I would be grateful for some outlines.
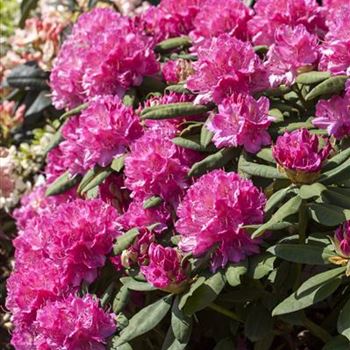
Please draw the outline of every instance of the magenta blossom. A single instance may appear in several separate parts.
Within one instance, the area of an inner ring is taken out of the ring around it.
[[[138,116],[134,112],[132,108],[125,106],[117,96],[106,95],[97,97],[90,102],[89,107],[82,112],[80,116],[71,119],[65,125],[62,132],[65,140],[59,147],[65,158],[65,164],[71,174],[82,173],[94,167],[96,164],[104,167],[110,164],[114,157],[120,155],[126,151],[131,142],[140,137],[143,132]]]
[[[198,102],[207,102],[213,99],[217,104],[225,97],[237,92],[244,92],[255,91],[266,86],[264,79],[265,70],[260,59],[255,53],[250,43],[244,42],[237,39],[226,34],[221,34],[220,36],[208,39],[198,47],[198,61],[193,64],[195,73],[187,79],[187,86],[190,90],[199,94],[196,100]]]
[[[346,93],[344,97],[334,96],[328,100],[321,100],[317,103],[316,110],[316,118],[313,119],[312,123],[317,127],[327,130],[328,134],[333,136],[338,139],[341,139],[350,136],[350,95]]]
[[[213,269],[223,267],[229,262],[237,262],[244,259],[248,255],[259,252],[258,242],[252,239],[241,226],[251,224],[259,224],[263,222],[263,210],[266,200],[264,194],[249,180],[244,179],[234,172],[228,173],[222,170],[216,170],[204,175],[191,186],[179,206],[177,212],[179,219],[176,224],[176,230],[181,234],[180,248],[186,252],[192,251],[196,257],[203,254],[213,247],[217,245],[212,263]]]
[[[195,29],[190,33],[190,36],[193,40],[195,44],[199,44],[203,39],[217,36],[224,33],[228,33],[230,35],[242,40],[247,40],[247,21],[252,18],[253,11],[246,6],[242,1],[238,0],[216,1],[218,0],[207,0],[200,8],[200,10],[194,20],[194,25]]]
[[[85,350],[93,349],[98,350],[104,350],[107,338],[111,336],[115,331],[116,326],[113,314],[107,313],[99,306],[97,301],[91,295],[86,295],[81,298],[71,295],[61,301],[51,302],[47,303],[42,309],[38,311],[37,318],[33,326],[37,334],[35,341],[36,349],[41,350],[55,350],[59,349],[74,350],[80,349]]]
[[[124,17],[110,9],[97,8],[82,15],[74,26],[72,33],[63,43],[50,77],[54,104],[57,108],[74,107],[96,95],[110,94],[122,96],[129,87],[141,85],[144,75],[152,75],[157,72],[159,67],[152,49],[152,40],[144,35],[140,30],[136,28],[128,17]]]
[[[252,37],[253,43],[256,45],[271,45],[274,41],[274,35],[277,28],[282,25],[288,25],[294,27],[300,24],[304,25],[309,32],[318,35],[321,39],[327,30],[327,27],[325,23],[325,15],[326,11],[318,5],[316,0],[282,0],[277,2],[274,0],[260,0],[255,3],[254,9],[257,14],[249,21],[248,26],[249,31]]]
[[[14,244],[16,248],[16,254],[22,254],[19,252],[30,250],[40,252],[43,258],[50,259],[55,266],[60,270],[60,279],[66,284],[72,286],[77,286],[84,280],[90,283],[96,278],[98,268],[104,265],[106,256],[112,248],[113,241],[118,234],[116,227],[117,214],[114,208],[98,199],[85,201],[80,199],[77,199],[69,203],[57,206],[54,211],[49,211],[44,213],[38,218],[35,224],[27,225],[24,231],[15,239]]]
[[[188,187],[187,173],[191,164],[187,155],[195,153],[194,151],[184,149],[175,145],[170,139],[165,136],[161,137],[156,132],[148,131],[143,136],[131,145],[131,152],[127,157],[125,161],[125,172],[126,178],[125,183],[126,187],[132,191],[132,196],[137,197],[146,198],[155,195],[159,196],[170,203],[173,204],[177,203],[184,190]]]
[[[169,84],[177,84],[178,82],[185,81],[193,72],[192,63],[189,61],[183,59],[179,59],[177,60],[169,60],[163,64],[161,68],[164,80]]]
[[[328,141],[324,147],[320,147],[318,136],[312,134],[306,129],[301,129],[290,132],[285,132],[284,136],[279,136],[275,144],[272,149],[274,158],[280,167],[290,177],[291,181],[298,183],[304,183],[313,182],[321,170],[324,161],[329,155],[332,148]],[[312,174],[309,177],[308,174]]]
[[[271,143],[271,139],[267,130],[270,124],[275,118],[268,116],[269,108],[269,100],[265,97],[260,97],[257,101],[251,95],[233,95],[223,100],[218,106],[219,112],[211,117],[208,124],[208,129],[214,132],[213,142],[218,147],[236,147],[240,145],[244,146],[245,150],[252,153],[258,152],[262,146],[267,145]]]
[[[318,59],[318,47],[317,43],[318,39],[315,35],[309,33],[303,25],[299,25],[293,28],[289,26],[283,25],[276,30],[275,35],[275,42],[270,48],[267,54],[267,61],[266,63],[269,74],[269,80],[272,87],[276,87],[282,84],[290,85],[294,83],[297,74],[307,71],[312,70]]]
[[[144,200],[141,198],[136,198],[131,202],[127,211],[122,215],[118,219],[118,223],[122,226],[124,230],[128,230],[137,227],[141,228],[158,223],[154,230],[157,234],[163,231],[167,228],[167,223],[170,219],[170,214],[165,202],[156,207],[145,209],[143,207]]]
[[[346,258],[350,258],[350,220],[346,222],[345,222],[340,226],[339,226],[335,232],[334,240],[335,246],[337,253]]]
[[[141,267],[141,271],[145,276],[149,283],[158,288],[165,289],[169,291],[175,292],[179,290],[187,278],[185,267],[180,263],[182,258],[178,251],[174,248],[168,247],[164,247],[160,244],[152,243],[149,248],[148,255],[149,253],[149,265]]]

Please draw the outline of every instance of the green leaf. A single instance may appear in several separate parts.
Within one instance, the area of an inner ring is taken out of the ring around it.
[[[286,197],[288,194],[290,190],[290,187],[285,187],[287,188],[283,188],[271,195],[271,196],[266,203],[264,211],[267,212],[269,212],[276,208]]]
[[[320,183],[314,183],[310,185],[302,185],[300,188],[299,192],[299,196],[303,199],[309,199],[315,197],[319,197],[323,191],[325,191],[327,188],[323,185]]]
[[[116,255],[120,254],[131,245],[137,236],[138,236],[139,232],[137,228],[133,228],[117,238],[116,242],[113,247],[113,253]]]
[[[39,0],[22,0],[20,7],[21,11],[21,16],[19,22],[19,26],[24,29],[24,25],[26,20],[30,15],[31,10],[33,10],[37,7]]]
[[[182,37],[177,37],[164,40],[159,43],[155,46],[155,51],[159,53],[165,53],[172,50],[177,49],[181,49],[186,48],[191,46],[191,41],[189,37],[185,36],[180,36]]]
[[[158,289],[147,282],[139,281],[131,277],[121,277],[120,279],[121,283],[125,286],[130,290],[139,291],[153,291]]]
[[[180,299],[178,295],[173,304],[172,310],[171,321],[172,332],[173,332],[175,338],[182,344],[187,344],[190,338],[191,333],[192,329],[192,318],[186,315],[183,311],[179,309],[179,303]]]
[[[130,341],[135,338],[146,333],[157,326],[167,314],[171,307],[172,295],[168,295],[152,304],[147,306],[142,309],[130,319],[127,327],[123,329],[115,343],[116,346],[119,346]]]
[[[345,337],[341,336],[335,336],[337,337],[333,337],[330,341],[328,341],[322,349],[323,350],[349,350],[349,342]]]
[[[205,148],[209,145],[212,140],[214,133],[213,132],[208,130],[207,126],[204,124],[201,129],[200,138],[200,144]]]
[[[23,89],[28,88],[35,90],[47,90],[48,88],[47,79],[48,81],[49,76],[48,72],[44,72],[35,62],[28,62],[17,66],[7,75],[6,80],[10,87]]]
[[[123,155],[121,155],[116,158],[114,158],[110,166],[110,168],[114,171],[119,173],[123,169],[126,156],[124,153]]]
[[[190,289],[187,292],[182,295],[179,304],[179,308],[182,309],[183,309],[187,301],[200,286],[205,282],[206,278],[204,276],[200,276],[190,285]]]
[[[286,178],[286,176],[282,174],[274,167],[251,162],[247,160],[245,154],[244,156],[244,152],[240,158],[238,166],[239,171],[252,176],[257,176],[265,178],[278,179],[282,179]]]
[[[256,155],[257,157],[267,162],[271,163],[275,163],[275,161],[272,154],[272,149],[270,148],[262,148]]]
[[[350,297],[340,312],[339,317],[337,323],[337,329],[339,333],[345,337],[350,341]]]
[[[88,103],[84,103],[66,112],[60,116],[60,120],[65,120],[69,117],[73,115],[77,115],[78,114],[82,111],[88,107]]]
[[[224,148],[214,154],[210,155],[199,162],[195,163],[191,168],[187,176],[193,177],[197,177],[209,171],[216,169],[221,168],[225,165],[232,159],[236,156],[235,152],[230,148]]]
[[[350,147],[346,149],[337,154],[336,155],[329,159],[323,167],[323,172],[325,172],[333,169],[337,167],[345,161],[349,159],[350,157]]]
[[[163,201],[163,199],[161,197],[157,196],[153,196],[147,199],[143,202],[143,208],[146,209],[147,209],[159,206]]]
[[[296,83],[307,85],[310,85],[319,83],[329,78],[330,78],[331,74],[329,72],[311,71],[310,72],[302,73],[298,75],[296,79]]]
[[[245,335],[250,341],[254,342],[264,338],[266,335],[272,331],[273,323],[272,318],[270,313],[262,304],[258,303],[251,306],[248,309],[247,317],[244,326],[244,331]]]
[[[276,123],[283,122],[284,120],[284,116],[282,112],[278,109],[277,108],[274,108],[270,109],[268,114],[276,119],[272,122]]]
[[[322,174],[319,180],[319,182],[321,182],[326,185],[335,184],[341,183],[341,182],[349,179],[350,177],[350,158],[347,159],[347,160],[342,163],[337,167]]]
[[[320,265],[329,264],[328,257],[335,255],[332,251],[324,247],[319,245],[303,244],[291,244],[281,243],[283,244],[278,244],[269,248],[267,251],[276,256],[282,259],[292,262],[304,264],[316,265]]]
[[[136,107],[137,103],[137,98],[136,91],[134,88],[130,88],[125,94],[123,98],[123,104],[126,106]]]
[[[313,220],[323,225],[328,226],[336,226],[342,223],[350,218],[350,210],[344,209],[340,207],[333,205],[324,203],[320,204],[316,203],[309,203],[308,208],[309,212]]]
[[[67,171],[57,178],[54,182],[49,185],[45,193],[46,196],[50,196],[60,194],[65,192],[69,189],[75,186],[79,181],[81,177],[77,175],[74,176],[70,175],[68,171]]]
[[[246,273],[248,269],[248,262],[249,261],[245,260],[235,264],[230,264],[226,270],[225,274],[227,281],[230,286],[234,287],[242,283],[240,277]]]
[[[128,290],[127,286],[123,285],[120,289],[115,298],[113,302],[113,312],[116,314],[120,313],[126,306],[128,304],[130,293],[129,288]]]
[[[85,186],[81,188],[81,194],[83,194],[96,187],[102,183],[112,172],[113,171],[109,168],[100,168],[96,170],[93,177],[92,178]]]
[[[26,119],[30,118],[34,118],[43,113],[46,109],[52,105],[52,102],[48,91],[45,90],[40,92],[34,101],[30,106],[25,112],[25,117]]]
[[[264,254],[256,255],[249,258],[249,264],[248,275],[254,279],[260,279],[264,277],[272,271],[273,271],[274,267],[274,263],[276,259],[276,257],[268,253],[266,254],[267,253]]]
[[[115,282],[111,282],[105,291],[101,299],[101,306],[105,306],[109,301],[115,289]]]
[[[265,55],[268,51],[269,47],[265,45],[256,45],[258,46],[254,46],[254,50],[256,54],[261,55]],[[244,3],[248,3],[249,4],[253,3],[253,0],[244,0]],[[247,6],[249,6],[248,4]]]
[[[191,315],[207,307],[210,303],[214,301],[220,293],[224,287],[226,282],[222,271],[218,271],[207,279],[206,279],[204,283],[199,286],[188,299],[186,303],[183,308],[183,310],[187,315]]]
[[[203,105],[196,105],[192,103],[188,102],[178,102],[180,103],[175,103],[163,105],[159,105],[146,108],[142,111],[141,116],[143,120],[145,119],[158,120],[176,118],[185,116],[189,116],[202,114],[208,111],[207,107]]]
[[[64,139],[61,133],[61,127],[60,129],[56,131],[56,132],[52,137],[49,143],[46,147],[44,151],[45,156],[46,155],[53,149],[59,145],[63,140]]]
[[[176,137],[172,139],[172,142],[177,145],[184,148],[193,150],[201,152],[205,152],[206,150],[206,148],[202,146],[199,142],[199,136],[197,135],[190,135],[186,137]]]
[[[227,338],[223,338],[225,339],[222,339],[218,342],[213,350],[234,350],[235,348],[235,346],[232,340],[233,339]]]
[[[192,94],[192,92],[186,88],[184,84],[179,83],[179,84],[167,86],[166,91],[170,91],[183,94]]]
[[[80,193],[81,193],[82,189],[95,177],[97,172],[101,170],[101,167],[97,166],[95,166],[95,167],[87,171],[81,180],[78,187],[77,192]]]
[[[300,310],[306,308],[323,300],[333,293],[338,288],[341,283],[341,279],[338,277],[345,271],[345,267],[341,267],[326,271],[312,277],[303,283],[298,290],[291,295],[276,306],[272,313],[273,316],[280,315]]]
[[[322,198],[326,199],[330,204],[332,204],[342,207],[340,208],[350,209],[350,198],[346,193],[342,194],[341,192],[337,193],[339,192],[334,191],[330,188],[323,192],[322,193]]]
[[[302,202],[302,200],[298,195],[294,197],[293,197],[287,201],[284,205],[279,208],[269,221],[262,225],[252,234],[252,238],[255,238],[260,236],[267,230],[271,229],[275,224],[283,222],[285,218],[298,212]]]
[[[308,101],[315,99],[316,97],[324,95],[337,94],[344,90],[345,86],[345,83],[348,78],[347,76],[343,76],[339,75],[340,76],[334,76],[327,79],[319,84],[315,87],[306,95],[305,100]]]

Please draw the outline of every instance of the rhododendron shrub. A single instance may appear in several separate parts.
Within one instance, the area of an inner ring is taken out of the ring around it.
[[[63,109],[50,124],[56,133],[47,147],[41,170],[43,179],[11,214],[17,224],[13,271],[7,281],[7,309],[11,314],[12,344],[15,349],[103,350],[248,349],[349,349],[350,207],[350,148],[349,3],[343,0],[259,0],[255,1],[165,0],[137,15],[123,16],[109,5],[89,2],[93,9],[78,16],[71,32],[62,43],[49,78],[54,106]]]

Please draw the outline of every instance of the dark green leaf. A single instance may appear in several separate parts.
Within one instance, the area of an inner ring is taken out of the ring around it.
[[[60,194],[65,192],[69,189],[73,187],[79,182],[80,178],[80,176],[74,176],[70,175],[68,171],[67,171],[57,178],[54,182],[49,185],[45,193],[46,196],[50,196]]]
[[[292,262],[304,264],[317,265],[322,265],[329,263],[328,257],[335,255],[332,251],[322,246],[317,245],[305,244],[278,244],[268,249],[268,252],[282,259]]]
[[[69,117],[73,115],[76,115],[80,113],[80,112],[88,107],[88,103],[84,103],[66,112],[60,116],[60,120],[65,120]]]
[[[337,94],[344,90],[345,86],[345,83],[348,78],[347,76],[334,76],[327,79],[319,84],[310,91],[305,97],[306,101],[309,101],[314,99],[319,96],[333,94]]]
[[[234,350],[235,348],[235,346],[232,340],[233,339],[227,338],[223,338],[225,339],[222,339],[218,342],[213,350]]]
[[[259,303],[248,308],[247,318],[245,322],[244,329],[245,336],[251,341],[254,342],[264,338],[266,335],[272,331],[273,321],[270,312],[262,305]]]
[[[172,142],[177,145],[184,148],[189,149],[190,149],[201,152],[205,152],[206,150],[199,142],[199,136],[197,135],[190,135],[186,137],[176,137],[172,139]]]
[[[297,83],[306,85],[310,85],[319,83],[329,78],[330,78],[331,74],[329,72],[311,71],[310,72],[302,73],[297,76],[296,81]]]
[[[344,209],[340,207],[329,204],[324,204],[311,203],[307,206],[312,219],[321,224],[327,226],[336,226],[342,223],[350,218],[350,210]]]
[[[349,350],[349,342],[345,337],[341,336],[336,336],[326,343],[322,350]]]
[[[179,303],[179,308],[182,309],[183,309],[187,301],[193,294],[205,281],[206,280],[204,276],[199,276],[190,286],[189,290],[185,293],[182,296]]]
[[[177,85],[172,85],[168,86],[165,90],[183,94],[192,94],[191,91],[186,88],[185,88],[184,84],[175,84]]]
[[[207,279],[206,279],[204,283],[199,286],[188,299],[183,309],[186,314],[191,315],[207,307],[210,303],[214,301],[220,293],[224,287],[226,282],[223,273],[220,271],[218,271]]]
[[[323,170],[323,172],[331,170],[337,167],[345,161],[349,159],[350,157],[350,147],[346,149],[337,154],[328,160],[324,166],[322,170]]]
[[[323,191],[325,191],[327,188],[323,185],[320,183],[314,183],[310,185],[302,185],[300,188],[299,192],[299,196],[303,199],[309,199],[315,197],[319,197]]]
[[[113,171],[109,168],[101,168],[97,170],[96,171],[93,177],[85,186],[81,188],[81,194],[83,194],[97,186],[101,184],[112,172]]]
[[[227,268],[225,274],[228,284],[234,287],[240,284],[241,284],[241,279],[240,277],[246,273],[248,269],[248,262],[249,261],[245,260],[244,261],[234,264],[230,264]]]
[[[157,288],[154,287],[147,282],[138,281],[131,277],[121,277],[120,279],[121,283],[125,286],[130,290],[139,291],[153,291],[157,289]]]
[[[274,269],[274,263],[276,259],[276,257],[268,253],[269,254],[264,254],[256,255],[250,258],[249,259],[249,268],[248,272],[249,276],[253,278],[254,279],[260,279],[264,277]]]
[[[39,0],[22,0],[20,7],[21,12],[21,16],[19,21],[19,25],[22,29],[23,28],[26,20],[30,15],[31,10],[33,10],[37,7]]]
[[[56,132],[52,137],[49,143],[45,149],[44,154],[47,155],[50,151],[56,147],[63,141],[63,137],[61,133],[61,129],[60,129],[56,131]]]
[[[283,188],[271,195],[271,196],[266,203],[264,211],[267,212],[271,211],[277,207],[286,197],[288,194],[290,190],[290,187],[285,187],[287,188]]]
[[[138,229],[134,228],[133,228],[117,238],[116,242],[113,247],[113,253],[116,255],[120,254],[131,245],[139,233]]]
[[[182,344],[187,344],[190,338],[191,333],[192,329],[192,318],[186,315],[183,311],[179,309],[179,300],[180,302],[179,296],[177,296],[173,304],[172,310],[171,321],[172,332],[173,332],[175,338]]]
[[[144,201],[143,206],[144,209],[147,209],[155,207],[160,205],[163,201],[163,199],[162,198],[157,196],[153,196]]]
[[[120,289],[115,298],[113,302],[113,311],[116,315],[117,314],[123,310],[126,306],[128,302],[130,293],[128,288],[126,287],[128,286],[122,285]]]
[[[180,36],[182,37],[177,37],[164,40],[159,43],[155,46],[155,51],[161,53],[167,52],[176,49],[182,49],[191,46],[191,41],[189,37],[185,36]]]
[[[337,167],[322,174],[319,180],[321,182],[326,185],[335,184],[341,183],[341,182],[349,179],[350,177],[350,158],[347,159],[347,160],[342,163]]]
[[[127,327],[121,332],[120,337],[116,340],[115,345],[118,346],[128,342],[133,339],[148,332],[159,324],[169,311],[171,306],[172,296],[170,295],[158,300],[152,304],[147,306],[142,309],[130,319]]]
[[[350,341],[350,297],[340,312],[337,324],[337,329],[339,333],[345,337]]]
[[[205,148],[209,145],[214,135],[212,131],[209,131],[206,125],[204,124],[201,129],[200,140],[200,144]]]
[[[41,91],[29,108],[29,109],[26,110],[25,114],[25,118],[29,118],[36,115],[41,114],[42,114],[44,110],[51,106],[52,102],[50,97],[48,96],[49,92],[45,90]]]

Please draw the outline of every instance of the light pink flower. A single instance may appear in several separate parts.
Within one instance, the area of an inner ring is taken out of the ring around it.
[[[132,141],[141,136],[143,131],[138,117],[131,107],[125,106],[117,96],[103,96],[95,97],[90,103],[88,108],[83,111],[80,116],[70,119],[64,126],[62,133],[66,140],[59,146],[65,159],[64,163],[65,167],[69,169],[71,174],[82,173],[97,165],[104,167],[110,164],[113,158],[125,152]]]
[[[35,341],[36,349],[41,350],[55,350],[60,349],[75,350],[79,349],[86,350],[91,349],[100,350],[104,350],[107,338],[111,336],[114,332],[116,327],[113,314],[108,313],[99,307],[98,303],[91,295],[86,295],[81,298],[71,295],[61,301],[49,302],[41,309],[37,312],[37,318],[33,326],[37,335]]]
[[[211,117],[208,124],[208,129],[214,132],[213,142],[218,147],[235,147],[242,145],[248,152],[255,153],[259,151],[263,145],[267,145],[271,143],[271,139],[267,130],[270,124],[275,118],[268,116],[269,108],[269,100],[265,97],[261,97],[256,101],[251,95],[233,95],[223,100],[218,107],[219,112]]]
[[[346,93],[344,97],[338,96],[334,96],[328,100],[321,100],[317,103],[316,108],[316,118],[313,119],[312,122],[316,127],[323,129],[327,129],[328,134],[333,136],[338,139],[350,136],[350,95]]]
[[[186,272],[183,266],[181,266],[181,256],[175,248],[165,247],[159,244],[151,243],[148,254],[149,254],[149,265],[141,267],[141,271],[145,276],[148,282],[157,288],[173,290],[178,289],[183,282],[187,279]]]
[[[350,221],[346,221],[336,229],[334,238],[335,246],[337,253],[344,257],[349,258],[350,258]]]
[[[266,200],[264,194],[249,180],[244,179],[234,172],[228,173],[222,170],[215,170],[204,175],[191,186],[177,209],[178,220],[175,227],[181,236],[180,247],[185,252],[191,251],[196,256],[202,255],[211,248],[217,245],[212,263],[214,271],[219,267],[223,267],[229,262],[237,262],[244,259],[248,255],[259,252],[258,242],[251,239],[242,227],[243,225],[263,223],[263,210]]]
[[[152,40],[144,35],[140,30],[136,28],[128,17],[124,17],[110,9],[97,8],[82,15],[74,26],[72,33],[62,46],[50,77],[51,85],[53,92],[53,101],[56,108],[74,107],[96,95],[110,94],[122,96],[129,87],[141,85],[144,75],[151,75],[157,72],[159,67],[152,49]]]
[[[258,0],[254,7],[256,14],[248,23],[248,28],[254,44],[257,45],[271,45],[274,41],[274,35],[277,28],[282,25],[288,25],[294,27],[300,24],[304,25],[309,32],[322,38],[327,30],[327,27],[325,23],[325,9],[319,6],[315,0],[282,0],[277,2],[274,0]]]
[[[329,155],[331,148],[330,144],[328,144],[321,149],[317,135],[313,135],[306,129],[301,129],[291,132],[285,132],[283,136],[279,136],[275,144],[272,149],[274,158],[281,167],[288,170],[299,171],[306,173],[316,173],[320,171],[324,161]]]
[[[266,87],[266,83],[264,80],[264,74],[265,70],[260,59],[254,52],[253,48],[250,43],[244,42],[237,39],[226,34],[221,34],[220,36],[208,39],[198,47],[198,61],[193,63],[195,73],[188,78],[186,86],[192,91],[199,94],[195,101],[200,102],[206,102],[214,100],[217,104],[225,97],[234,93],[247,92],[259,90],[262,86]]]
[[[126,187],[132,191],[132,196],[137,197],[146,198],[155,195],[159,196],[170,203],[175,204],[188,186],[187,173],[191,164],[186,156],[190,153],[196,153],[193,151],[184,149],[175,145],[168,137],[159,135],[155,132],[149,131],[131,145],[131,153],[126,157],[125,164],[125,172],[126,178],[125,183]]]
[[[238,0],[216,1],[218,0],[207,0],[200,8],[199,12],[193,21],[194,25],[194,30],[190,32],[190,36],[193,40],[195,44],[199,44],[203,39],[217,36],[224,33],[228,33],[230,35],[242,40],[247,40],[248,35],[247,30],[247,22],[253,16],[253,11],[246,6],[242,1]]]
[[[309,33],[303,25],[299,25],[293,28],[289,26],[283,25],[278,28],[275,33],[275,42],[270,48],[267,54],[267,61],[266,63],[269,74],[269,80],[272,87],[278,86],[282,84],[290,85],[294,83],[297,74],[306,71],[312,70],[317,63],[318,55],[318,40],[316,36]]]

